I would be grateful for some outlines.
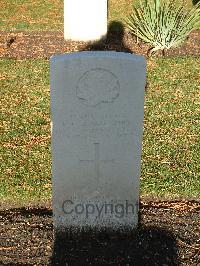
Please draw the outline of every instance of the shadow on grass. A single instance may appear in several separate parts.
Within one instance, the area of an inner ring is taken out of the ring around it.
[[[107,232],[95,233],[91,231],[76,235],[72,235],[69,233],[59,233],[55,234],[54,250],[52,260],[52,265],[135,265],[139,266],[167,265],[179,265],[177,253],[177,246],[175,238],[171,232],[155,227],[140,226],[139,228],[127,233],[113,232]]]
[[[106,39],[103,39],[99,41],[93,42],[85,46],[83,50],[90,51],[117,51],[131,53],[133,52],[125,45],[123,40],[125,31],[124,26],[121,22],[117,21],[112,21],[109,25]]]

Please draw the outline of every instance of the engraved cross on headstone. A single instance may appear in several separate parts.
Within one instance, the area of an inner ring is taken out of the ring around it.
[[[94,163],[94,166],[97,180],[99,181],[100,179],[100,164],[101,162],[105,163],[109,163],[109,162],[113,163],[114,161],[114,159],[110,160],[100,160],[100,143],[94,143],[94,147],[95,151],[94,159],[92,160],[85,160],[79,159],[80,163]]]

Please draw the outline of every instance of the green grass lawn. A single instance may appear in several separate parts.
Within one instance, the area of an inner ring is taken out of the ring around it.
[[[3,30],[52,30],[59,30],[63,31],[63,6],[64,0],[26,0],[0,0],[0,29]],[[109,21],[115,20],[122,21],[126,15],[130,13],[131,8],[133,1],[136,5],[139,0],[109,0]],[[183,0],[185,8],[192,8],[192,0]]]
[[[148,79],[149,85],[145,101],[145,111],[141,185],[141,195],[148,195],[172,197],[197,197],[200,190],[200,183],[198,167],[198,126],[197,122],[198,116],[198,92],[197,88],[198,84],[197,78],[199,59],[190,57],[191,58],[159,59],[148,60]],[[51,197],[51,158],[50,143],[49,64],[49,60],[13,60],[3,59],[0,61],[2,72],[0,79],[0,83],[2,98],[1,122],[2,120],[1,151],[2,155],[0,195],[2,199],[14,201],[28,201],[42,199],[47,199]]]
[[[1,83],[2,103],[1,118],[3,122],[3,135],[1,136],[3,145],[2,151],[3,159],[1,173],[3,173],[1,184],[1,197],[6,198],[29,198],[45,197],[50,194],[51,173],[50,170],[51,166],[50,153],[50,128],[49,105],[49,65],[48,61],[36,61],[28,60],[24,61],[6,60],[1,60],[1,68],[3,71],[1,78]]]

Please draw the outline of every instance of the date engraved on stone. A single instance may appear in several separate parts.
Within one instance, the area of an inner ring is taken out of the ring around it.
[[[102,103],[111,103],[115,101],[119,96],[120,92],[120,86],[118,78],[111,72],[105,69],[101,68],[95,68],[97,69],[92,69],[84,73],[79,80],[77,84],[76,91],[76,95],[80,102],[86,105],[94,107]]]

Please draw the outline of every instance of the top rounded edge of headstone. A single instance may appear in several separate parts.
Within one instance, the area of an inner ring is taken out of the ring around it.
[[[76,52],[64,54],[57,55],[53,55],[50,59],[51,62],[67,60],[66,59],[86,58],[93,58],[97,57],[106,58],[119,58],[136,61],[137,62],[144,62],[145,64],[146,60],[145,57],[141,55],[138,55],[129,53],[110,51],[83,51],[79,52]]]

